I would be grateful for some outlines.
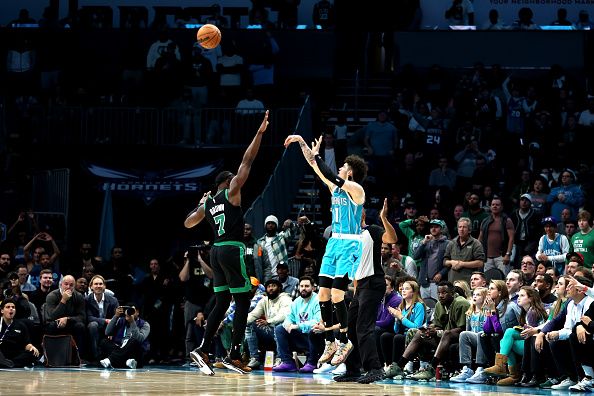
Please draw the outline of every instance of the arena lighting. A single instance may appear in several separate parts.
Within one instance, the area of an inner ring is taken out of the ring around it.
[[[476,30],[476,26],[472,25],[449,25],[449,28],[452,30]]]
[[[198,29],[204,25],[205,24],[195,24],[187,23],[189,24],[184,24],[184,28],[189,29]]]
[[[574,30],[576,29],[572,26],[551,25],[550,25],[542,25],[539,27],[543,30]]]
[[[262,25],[260,24],[255,24],[253,25],[249,25],[245,28],[248,29],[262,29]]]
[[[307,25],[297,25],[296,28],[298,30],[303,30],[307,29]]]

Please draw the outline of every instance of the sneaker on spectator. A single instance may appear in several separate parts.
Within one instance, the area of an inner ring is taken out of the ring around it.
[[[210,364],[208,355],[199,348],[195,348],[190,354],[191,359],[197,364],[200,371],[205,374],[211,376],[215,374]]]
[[[350,372],[348,371],[343,374],[333,377],[333,380],[337,382],[357,382],[362,376],[360,372]]]
[[[364,384],[368,384],[374,382],[383,380],[385,378],[384,371],[380,369],[372,369],[367,372],[367,373],[357,380],[358,383]]]
[[[327,363],[332,359],[338,348],[335,342],[327,341],[325,341],[325,347],[323,352],[318,361],[319,364],[322,364]]]
[[[488,378],[488,376],[487,375],[483,373],[484,369],[483,367],[478,367],[474,374],[464,382],[468,383],[479,384],[483,384],[487,382]]]
[[[214,368],[221,369],[226,369],[226,368],[222,362],[223,361],[216,361],[213,365]]]
[[[353,349],[353,345],[349,339],[346,343],[340,343],[340,344],[338,348],[331,361],[331,364],[335,366],[339,365],[345,362],[347,358]]]
[[[331,374],[336,375],[341,375],[345,373],[346,373],[347,369],[345,364],[343,363],[334,368],[331,372]]]
[[[137,361],[134,359],[127,359],[126,362],[126,366],[131,369],[136,369],[137,367]]]
[[[247,374],[251,372],[252,370],[251,368],[244,364],[242,360],[238,359],[231,359],[230,357],[226,357],[223,361],[223,365],[227,368],[241,374]]]
[[[451,383],[452,382],[459,383],[465,382],[474,375],[474,371],[469,367],[468,366],[464,366],[460,373],[457,375],[450,378]]]
[[[435,377],[435,369],[431,366],[426,367],[428,368],[422,369],[421,369],[416,373],[411,376],[411,379],[419,381],[428,381]]]
[[[111,362],[109,358],[105,358],[105,359],[100,360],[100,363],[102,367],[107,368],[111,368]]]
[[[276,372],[295,372],[298,370],[294,362],[290,361],[292,362],[283,362],[279,365],[273,367],[273,371]]]
[[[547,380],[539,385],[540,388],[543,389],[550,389],[553,388],[551,387],[560,383],[559,379],[555,378],[547,378]]]
[[[574,381],[569,378],[565,378],[559,383],[555,385],[551,386],[551,389],[556,390],[566,390],[573,386],[577,384],[578,383]]]
[[[574,385],[569,387],[570,392],[571,391],[580,392],[591,392],[594,388],[594,381],[593,379],[588,377],[584,377],[581,381]]]
[[[324,363],[318,368],[313,371],[314,374],[320,374],[329,373],[335,369],[335,367],[328,363]]]
[[[247,365],[249,367],[252,369],[256,369],[260,367],[260,362],[257,358],[251,357]]]
[[[299,369],[299,372],[302,373],[314,373],[312,372],[316,369],[315,365],[314,365],[310,363],[306,363],[303,367]]]

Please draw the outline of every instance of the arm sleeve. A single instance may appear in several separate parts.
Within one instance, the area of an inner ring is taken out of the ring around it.
[[[345,180],[344,180],[333,173],[332,171],[322,159],[319,154],[315,156],[315,160],[318,167],[325,178],[340,188],[344,185]]]

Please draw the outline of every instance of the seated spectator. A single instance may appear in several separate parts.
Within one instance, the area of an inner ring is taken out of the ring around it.
[[[458,280],[453,283],[455,288],[456,288],[456,293],[461,296],[472,302],[472,292],[470,288],[469,283],[464,280]]]
[[[86,298],[87,296],[91,294],[89,290],[89,286],[88,282],[85,277],[81,277],[77,279],[76,278],[75,289],[75,290],[79,292],[82,296]]]
[[[509,301],[516,303],[518,297],[518,293],[521,287],[524,286],[524,278],[522,273],[520,270],[514,269],[509,272],[506,277],[506,285],[508,292],[509,297]]]
[[[266,296],[260,300],[254,309],[248,315],[245,337],[250,353],[250,360],[248,364],[249,368],[255,368],[259,367],[261,358],[259,354],[259,343],[270,343],[275,341],[275,332],[274,327],[283,322],[289,312],[292,301],[291,297],[286,293],[282,293],[283,285],[278,279],[269,279],[265,284],[266,292]]]
[[[19,281],[20,288],[22,292],[32,292],[36,290],[36,287],[32,285],[32,284],[28,282],[29,274],[28,270],[26,265],[19,265],[17,268],[18,281]]]
[[[532,10],[527,7],[522,7],[518,12],[518,19],[513,23],[512,28],[514,30],[540,30],[539,26],[534,23],[533,18],[534,15]]]
[[[147,55],[147,59],[146,68],[149,70],[153,70],[157,61],[161,56],[167,49],[170,43],[176,44],[170,39],[168,30],[163,30],[159,32],[158,40],[153,43],[149,49]],[[181,60],[181,56],[179,50],[179,46],[175,46],[175,57],[179,60]]]
[[[459,374],[449,379],[453,382],[464,382],[474,375],[472,350],[476,348],[478,341],[479,333],[482,332],[484,323],[486,319],[485,312],[483,307],[488,291],[487,287],[478,287],[473,290],[471,305],[466,313],[466,330],[460,333],[459,342],[459,362],[463,367]]]
[[[204,19],[203,23],[208,24],[212,24],[220,28],[225,28],[229,27],[229,23],[227,18],[221,15],[221,6],[215,3],[210,6],[211,14]]]
[[[314,283],[312,278],[304,276],[299,280],[299,297],[291,303],[289,312],[282,324],[276,325],[275,330],[276,342],[278,355],[281,360],[280,364],[272,368],[274,372],[291,372],[299,370],[302,373],[311,373],[316,367],[317,362],[323,350],[324,341],[321,333],[317,333],[313,331],[313,326],[321,321],[321,317],[318,296],[313,290]],[[307,350],[307,358],[306,363],[300,370],[295,364],[292,358],[291,351],[294,348]]]
[[[480,271],[475,271],[471,274],[470,279],[470,289],[473,290],[477,288],[478,287],[487,287],[487,281],[484,272]]]
[[[86,306],[87,326],[89,337],[89,358],[93,361],[97,360],[99,356],[99,344],[105,335],[105,329],[111,319],[115,314],[116,309],[119,305],[117,300],[112,296],[105,293],[105,282],[103,277],[99,275],[95,275],[91,280],[91,287],[92,293],[85,300]]]
[[[400,272],[404,272],[410,276],[415,280],[417,276],[417,266],[414,259],[412,257],[400,254],[402,247],[402,242],[398,241],[398,242],[392,244],[392,251],[391,249],[392,259],[387,261],[387,266],[383,268],[387,274],[396,278]]]
[[[45,330],[46,334],[68,334],[73,336],[78,347],[82,349],[84,345],[83,343],[85,330],[85,301],[83,296],[78,291],[74,290],[75,280],[70,274],[63,278],[59,288],[49,293],[46,299],[45,307],[43,316],[45,320]]]
[[[526,285],[532,285],[535,279],[536,275],[536,264],[534,260],[531,256],[527,255],[522,258],[521,263],[521,267],[520,269],[522,273],[525,286]]]
[[[485,22],[482,27],[482,30],[502,30],[506,29],[506,27],[502,21],[500,20],[498,11],[495,9],[491,9],[489,12],[488,17],[488,21]]]
[[[551,276],[545,274],[543,275],[537,275],[535,279],[535,285],[545,309],[548,312],[553,304],[558,298],[552,293],[554,284]]]
[[[139,317],[140,313],[138,309],[132,305],[127,306],[120,306],[116,309],[115,314],[105,329],[105,334],[108,338],[104,339],[101,343],[102,356],[108,356],[99,362],[105,368],[126,368],[135,369],[143,366],[144,357],[149,349],[148,337],[150,333],[150,324]]]
[[[572,214],[576,214],[583,205],[584,203],[584,196],[580,185],[575,183],[575,175],[573,171],[566,169],[561,172],[560,179],[560,185],[556,187],[552,188],[547,198],[547,203],[551,205],[550,212],[552,217],[559,220],[561,217],[561,211],[566,208],[571,210]]]
[[[33,303],[37,309],[40,314],[42,306],[46,301],[47,296],[49,293],[57,288],[57,286],[54,286],[52,271],[48,269],[43,269],[40,274],[40,287],[29,295],[29,301]]]
[[[276,276],[273,276],[273,279],[279,280],[281,282],[282,286],[281,292],[286,293],[291,297],[298,291],[299,279],[288,274],[288,264],[282,261],[277,264],[276,272]]]
[[[263,113],[266,109],[263,103],[259,100],[254,97],[254,93],[252,89],[247,89],[246,92],[245,98],[239,101],[236,107],[236,114],[242,115],[246,115],[259,113]]]
[[[475,17],[473,3],[469,0],[453,0],[450,7],[446,10],[445,15],[446,20],[448,21],[449,25],[474,25],[474,15]]]
[[[537,291],[529,286],[523,286],[519,292],[518,305],[521,309],[520,319],[519,317],[520,330],[516,327],[506,329],[500,344],[500,353],[497,353],[494,366],[485,369],[485,373],[490,376],[505,377],[496,383],[500,386],[509,386],[513,385],[520,380],[520,362],[517,361],[517,356],[522,356],[524,349],[524,340],[521,335],[522,330],[528,327],[538,327],[545,321],[547,314]],[[505,366],[506,362],[509,370],[509,375]]]
[[[419,329],[425,321],[426,308],[420,295],[420,289],[418,283],[414,280],[407,280],[402,283],[400,291],[402,298],[400,305],[396,308],[388,308],[388,310],[394,318],[394,333],[383,333],[380,338],[382,360],[385,362],[385,374],[387,378],[392,378],[398,375],[402,375],[402,370],[398,363],[404,352],[406,345],[407,332],[411,329]],[[404,367],[408,372],[412,371],[412,364],[407,363]]]
[[[0,330],[0,368],[10,368],[31,367],[36,362],[40,355],[38,350],[31,342],[26,325],[15,319],[16,306],[13,300],[5,298],[0,304],[1,313]]]
[[[561,8],[557,9],[557,19],[551,22],[551,25],[558,26],[573,26],[572,22],[570,22],[567,18],[567,9],[565,8]]]
[[[397,308],[403,300],[394,288],[395,284],[395,280],[391,276],[385,275],[384,277],[386,285],[386,290],[383,298],[378,308],[375,327],[375,332],[376,344],[380,361],[380,362],[384,363],[381,352],[380,338],[385,333],[389,333],[390,335],[394,335],[393,328],[394,330],[394,317],[390,312],[390,308]]]
[[[470,304],[464,297],[458,296],[455,292],[455,288],[451,282],[443,281],[438,286],[438,292],[439,300],[435,308],[433,319],[430,325],[426,329],[421,328],[412,339],[398,362],[395,374],[402,375],[402,370],[408,362],[421,352],[423,347],[435,348],[435,352],[430,365],[421,365],[421,369],[410,377],[413,379],[418,380],[429,380],[435,376],[435,370],[438,365],[445,363],[448,356],[450,345],[458,341],[459,335],[465,327],[466,323],[466,314]],[[419,356],[422,361],[425,356]]]
[[[588,11],[584,10],[580,10],[578,17],[578,21],[575,24],[576,29],[579,30],[591,30],[594,28],[594,24],[590,21]]]
[[[314,25],[319,25],[322,29],[326,29],[334,27],[335,22],[334,17],[334,4],[327,0],[321,0],[314,4],[312,17]]]

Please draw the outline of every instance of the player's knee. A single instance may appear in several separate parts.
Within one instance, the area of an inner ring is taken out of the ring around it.
[[[343,290],[333,289],[332,288],[331,295],[331,299],[334,304],[344,301],[345,292]]]

